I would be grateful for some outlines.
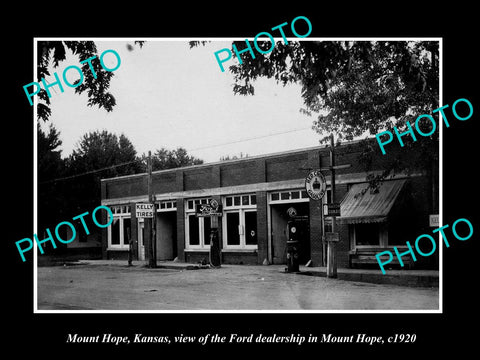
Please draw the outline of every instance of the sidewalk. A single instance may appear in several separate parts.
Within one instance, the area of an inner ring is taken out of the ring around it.
[[[349,281],[406,286],[415,287],[439,287],[439,271],[433,270],[387,270],[384,276],[379,269],[361,269],[339,268],[337,271],[337,279]],[[223,264],[220,269],[231,269],[260,272],[258,271],[285,273],[286,265],[239,265]],[[157,269],[195,270],[210,269],[208,265],[193,264],[170,261],[157,261]],[[66,266],[79,265],[108,266],[113,266],[128,267],[127,260],[79,260],[64,263]],[[300,266],[300,275],[326,277],[326,267],[310,267]],[[145,266],[145,262],[141,261],[133,261],[132,267],[137,268],[143,268],[154,271],[156,269],[150,269]]]

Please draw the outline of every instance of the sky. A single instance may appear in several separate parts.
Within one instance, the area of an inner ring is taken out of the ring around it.
[[[117,102],[112,112],[96,107],[87,107],[87,94],[74,94],[74,89],[65,86],[62,94],[57,87],[53,87],[51,102],[52,115],[47,123],[41,125],[45,130],[51,122],[60,133],[62,157],[69,156],[84,133],[99,130],[105,130],[119,135],[123,133],[133,144],[139,155],[165,147],[172,150],[183,146],[190,154],[207,162],[217,162],[224,156],[238,156],[242,153],[252,156],[316,146],[321,136],[311,129],[316,116],[307,116],[299,111],[303,106],[300,86],[294,83],[285,87],[271,79],[260,79],[254,83],[255,96],[233,95],[233,76],[227,71],[221,72],[214,55],[215,51],[230,47],[232,39],[215,40],[205,45],[190,49],[187,39],[149,39],[142,48],[135,46],[132,52],[127,49],[127,44],[133,45],[133,39],[106,39],[96,42],[99,54],[108,49],[116,50],[122,61],[111,81],[110,90]],[[77,57],[67,53],[67,58],[56,68],[51,69],[52,76],[45,80],[52,82],[55,71],[62,80],[63,69],[71,65],[80,65]],[[105,64],[112,69],[116,64],[115,56],[110,53],[104,56]],[[69,81],[73,82],[75,71],[69,71]],[[228,66],[237,59],[224,63]]]

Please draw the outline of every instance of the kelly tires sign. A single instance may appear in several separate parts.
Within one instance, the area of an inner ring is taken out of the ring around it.
[[[153,218],[154,208],[154,204],[147,203],[144,203],[140,204],[136,204],[136,217],[139,218]]]

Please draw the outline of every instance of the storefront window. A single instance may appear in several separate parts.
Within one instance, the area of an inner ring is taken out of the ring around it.
[[[108,227],[108,249],[128,249],[129,243],[130,238],[131,240],[131,216],[130,212],[131,210],[130,206],[124,205],[118,206],[111,207],[112,213],[114,214],[113,219],[112,225]]]
[[[245,214],[245,241],[246,245],[257,245],[257,215],[256,211],[246,211]]]
[[[363,224],[355,224],[355,241],[357,246],[380,246],[380,229],[378,223],[365,223]]]
[[[211,199],[205,198],[200,199],[195,199],[187,200],[186,209],[186,249],[209,249],[210,243],[210,234],[211,230],[210,223],[210,218],[206,217],[197,217],[195,214],[195,209],[196,205],[201,204],[206,204]]]
[[[239,229],[240,221],[240,217],[238,212],[232,212],[226,214],[227,239],[227,245],[240,245],[240,238]]]
[[[189,244],[192,245],[200,245],[199,228],[199,218],[197,218],[194,214],[188,216],[189,234]]]

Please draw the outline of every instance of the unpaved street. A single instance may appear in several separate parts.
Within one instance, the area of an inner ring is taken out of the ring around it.
[[[200,269],[196,270],[174,269],[148,269],[138,265],[131,267],[124,265],[89,265],[38,267],[38,310],[238,310],[414,310],[437,310],[439,305],[439,295],[438,288],[424,288],[379,284],[373,284],[333,279],[323,277],[284,273],[281,266],[255,266],[225,265],[219,269]]]

